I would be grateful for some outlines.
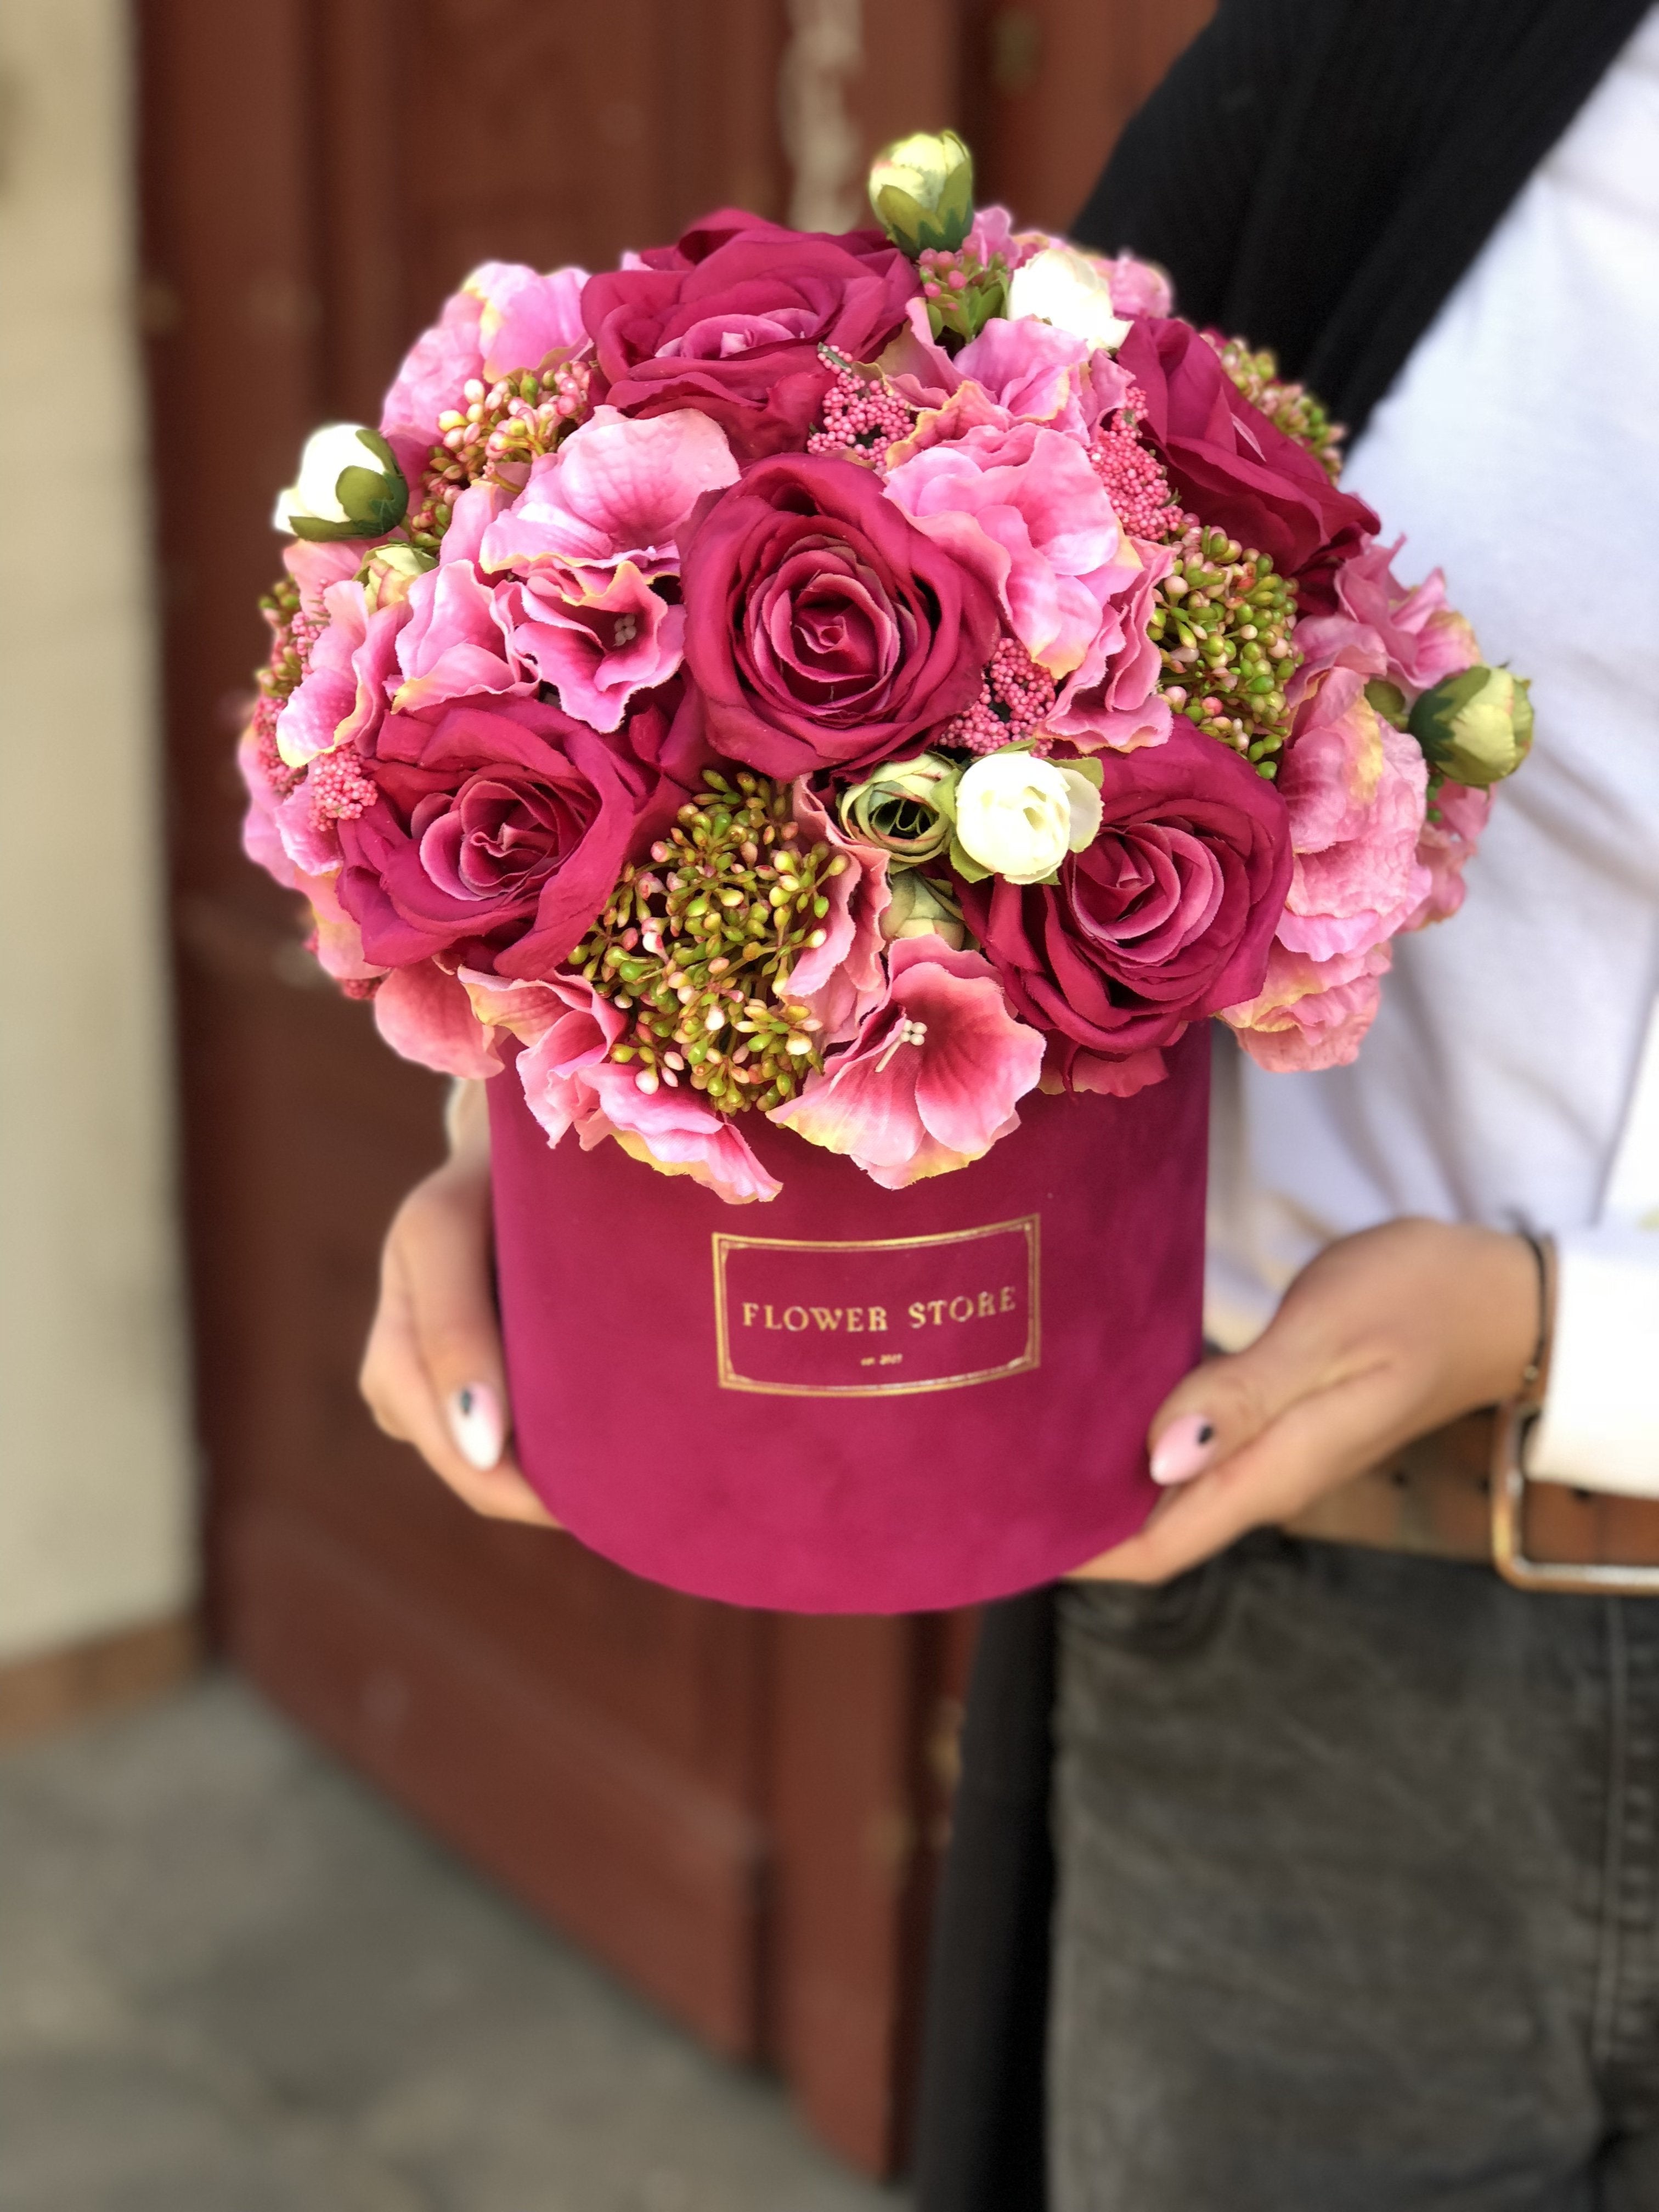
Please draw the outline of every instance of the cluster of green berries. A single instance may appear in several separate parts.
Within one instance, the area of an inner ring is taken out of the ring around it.
[[[846,859],[823,842],[804,845],[784,788],[744,770],[728,779],[707,769],[702,796],[684,805],[669,835],[652,846],[649,863],[628,866],[596,926],[573,955],[573,963],[602,996],[633,1018],[609,1058],[635,1067],[642,1091],[686,1085],[722,1114],[775,1107],[795,1095],[810,1071],[823,1066],[818,1024],[808,1007],[789,997],[790,976],[804,953],[824,943],[830,882],[847,868]]]
[[[1173,570],[1157,589],[1149,633],[1159,650],[1164,672],[1159,688],[1170,706],[1202,732],[1235,748],[1271,781],[1291,727],[1286,687],[1303,658],[1291,641],[1296,617],[1296,585],[1278,574],[1268,556],[1244,549],[1219,529],[1193,526],[1176,542]]]

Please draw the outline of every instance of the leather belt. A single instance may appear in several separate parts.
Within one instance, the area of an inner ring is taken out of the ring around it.
[[[1531,1407],[1517,1405],[1472,1414],[1417,1441],[1322,1499],[1285,1526],[1296,1536],[1450,1559],[1489,1562],[1510,1583],[1528,1590],[1659,1596],[1659,1499],[1585,1491],[1528,1478],[1520,1465],[1520,1448]]]

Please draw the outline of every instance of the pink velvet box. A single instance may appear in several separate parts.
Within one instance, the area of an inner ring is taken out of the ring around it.
[[[1019,1130],[970,1167],[891,1193],[840,1158],[749,1116],[744,1132],[785,1188],[772,1204],[732,1207],[689,1180],[655,1174],[608,1140],[584,1154],[573,1135],[550,1149],[510,1073],[489,1085],[499,1280],[518,1452],[527,1476],[556,1517],[586,1545],[640,1575],[708,1598],[800,1612],[892,1612],[966,1604],[1041,1583],[1090,1559],[1140,1525],[1155,1498],[1143,1443],[1150,1415],[1200,1353],[1208,1073],[1207,1028],[1199,1024],[1170,1054],[1170,1078],[1130,1099],[1028,1097]]]

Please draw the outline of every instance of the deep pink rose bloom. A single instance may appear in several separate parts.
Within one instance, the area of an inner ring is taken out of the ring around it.
[[[958,886],[965,920],[999,973],[1016,1012],[1051,1036],[1048,1072],[1072,1087],[1079,1054],[1116,1059],[1172,1043],[1187,1024],[1256,994],[1291,879],[1292,860],[1285,809],[1275,789],[1230,750],[1178,723],[1166,744],[1121,755],[1103,754],[1103,825],[1094,844],[1062,864],[1059,884],[1022,888],[994,877]]]
[[[1316,611],[1333,605],[1332,570],[1358,550],[1378,530],[1377,518],[1364,502],[1337,488],[1315,458],[1277,428],[1236,390],[1211,343],[1197,330],[1178,320],[1146,317],[1134,320],[1116,359],[1146,395],[1144,431],[1164,459],[1176,489],[1206,523],[1224,528],[1247,548],[1268,554],[1280,573],[1301,581],[1303,606]]]
[[[704,502],[681,542],[686,661],[705,697],[710,739],[717,750],[779,778],[874,763],[892,756],[975,700],[998,634],[997,602],[987,584],[910,522],[868,471],[839,459],[783,456],[759,464],[732,489]]]
[[[341,823],[340,903],[357,920],[369,958],[386,967],[450,951],[472,966],[515,978],[543,976],[568,955],[605,903],[626,860],[665,827],[689,794],[704,757],[688,717],[673,722],[656,699],[640,708],[617,737],[602,736],[548,704],[521,699],[486,709],[464,703],[432,720],[394,717],[384,726],[373,774],[381,795],[359,818]]]
[[[835,237],[799,234],[738,211],[724,210],[696,225],[672,247],[651,250],[636,266],[590,278],[581,301],[611,405],[634,416],[694,406],[721,426],[741,460],[803,446],[834,374],[818,358],[824,343],[855,361],[872,360],[901,327],[906,302],[920,292],[915,267],[876,230]]]

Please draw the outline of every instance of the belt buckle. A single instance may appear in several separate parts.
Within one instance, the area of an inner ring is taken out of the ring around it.
[[[1564,1594],[1644,1596],[1659,1595],[1659,1565],[1616,1565],[1592,1562],[1546,1562],[1530,1559],[1524,1548],[1525,1498],[1531,1482],[1522,1462],[1526,1431],[1535,1409],[1513,1401],[1498,1409],[1490,1486],[1492,1553],[1494,1568],[1507,1582],[1524,1590]]]

